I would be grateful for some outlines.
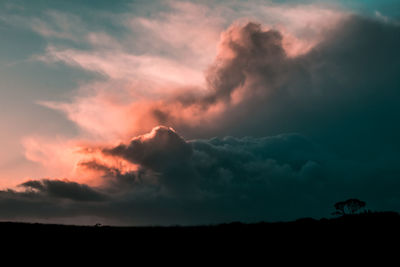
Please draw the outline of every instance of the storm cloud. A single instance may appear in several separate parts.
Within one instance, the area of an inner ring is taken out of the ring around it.
[[[398,25],[387,23],[354,15],[347,18],[339,25],[326,34],[326,39],[305,54],[292,58],[285,56],[280,45],[280,34],[270,30],[264,31],[258,26],[251,23],[237,30],[239,35],[228,30],[228,46],[232,47],[234,57],[215,64],[210,75],[217,81],[222,93],[228,91],[231,97],[237,92],[242,100],[226,110],[212,130],[211,134],[244,136],[249,135],[261,136],[289,132],[298,132],[316,139],[333,149],[337,149],[357,155],[365,153],[365,148],[369,151],[389,150],[398,151],[399,145],[398,135],[400,129],[395,122],[400,110],[398,104],[400,79],[398,73],[400,65],[400,56],[397,50],[400,44],[400,33]],[[270,54],[270,46],[277,50],[272,58]],[[241,81],[233,84],[231,80],[239,77]],[[233,41],[229,34],[234,35],[237,39]],[[271,34],[274,38],[262,39]],[[243,52],[242,45],[250,52]]]
[[[74,201],[100,201],[105,200],[105,196],[93,189],[86,185],[76,183],[76,182],[57,180],[41,179],[43,180],[32,180],[24,182],[20,186],[26,189],[26,192],[30,192],[34,195],[57,198],[64,199],[68,199]]]
[[[221,35],[220,50],[215,61],[205,72],[207,91],[201,94],[175,96],[165,102],[186,107],[171,115],[171,105],[157,106],[157,111],[165,126],[156,126],[152,131],[116,145],[102,145],[97,147],[103,156],[136,164],[138,169],[125,172],[117,166],[108,166],[95,159],[79,162],[80,167],[102,172],[101,180],[109,181],[100,186],[91,186],[68,181],[30,180],[21,185],[22,191],[6,190],[0,192],[1,216],[40,218],[51,215],[55,217],[71,217],[83,215],[105,218],[115,218],[126,224],[191,224],[236,221],[286,220],[309,216],[318,217],[329,215],[336,201],[354,197],[365,200],[370,208],[400,210],[399,126],[398,121],[400,94],[400,28],[397,24],[354,15],[345,18],[335,27],[324,33],[323,40],[304,53],[289,57],[284,45],[285,33],[254,22],[233,25]],[[218,105],[223,106],[218,114],[200,124],[189,124],[181,113],[192,107],[198,112],[206,111]],[[26,211],[40,205],[48,207],[34,214]],[[67,199],[68,203],[53,201],[49,199]]]
[[[232,93],[236,90],[243,86],[252,86],[247,83],[252,82],[252,79],[263,77],[263,85],[265,90],[276,85],[276,79],[282,70],[282,63],[285,58],[285,51],[282,45],[282,35],[277,30],[262,30],[261,25],[251,22],[242,27],[236,26],[231,27],[222,37],[220,44],[220,53],[216,61],[208,70],[206,74],[207,81],[211,92],[205,99],[211,102],[220,101],[231,101]],[[258,88],[251,88],[255,90]]]
[[[385,167],[386,172],[381,172],[382,162],[368,162],[344,160],[338,155],[329,153],[307,138],[299,134],[284,134],[262,138],[246,137],[241,138],[229,137],[186,141],[169,127],[157,127],[147,137],[146,141],[154,144],[150,147],[143,146],[141,152],[126,150],[112,156],[130,159],[135,155],[134,163],[138,163],[137,159],[150,154],[158,159],[157,165],[148,165],[135,172],[124,174],[114,172],[120,185],[119,190],[115,190],[115,184],[92,188],[86,185],[62,184],[63,191],[50,189],[48,180],[29,181],[21,185],[27,189],[23,192],[7,191],[1,192],[1,205],[4,210],[4,216],[27,216],[26,207],[37,208],[42,205],[46,207],[29,216],[38,220],[50,216],[55,220],[62,217],[93,216],[93,222],[114,219],[119,224],[135,224],[139,225],[158,224],[184,224],[219,223],[238,220],[248,222],[255,222],[263,220],[288,220],[306,216],[318,217],[329,215],[333,208],[332,203],[350,196],[360,197],[370,203],[370,208],[380,207],[393,208],[399,203],[398,194],[400,187],[396,174],[400,173],[400,169],[393,164],[392,168]],[[183,146],[189,155],[181,166],[174,165],[172,171],[168,163]],[[179,140],[174,146],[163,147],[164,140],[158,137],[167,133],[168,138]],[[121,152],[122,144],[112,148],[105,149],[104,154],[117,148]],[[71,200],[66,203],[54,201],[54,197]],[[94,164],[86,164],[87,168],[100,168]],[[122,177],[132,182],[123,184]],[[132,139],[137,142],[141,137]],[[110,179],[110,174],[103,179]]]
[[[301,135],[291,134],[261,138],[237,138],[231,137],[186,141],[172,129],[167,127],[157,127],[147,135],[135,138],[128,146],[120,145],[110,149],[104,149],[104,153],[141,163],[141,159],[151,156],[157,158],[157,164],[143,164],[136,173],[122,174],[116,171],[114,175],[133,179],[131,184],[124,183],[124,190],[109,190],[110,184],[105,187],[92,188],[86,185],[62,181],[42,180],[31,180],[20,185],[26,189],[22,192],[8,191],[1,192],[3,203],[12,200],[14,204],[9,206],[15,213],[15,206],[36,203],[40,205],[51,201],[54,209],[59,208],[64,216],[90,215],[98,217],[115,216],[131,223],[184,223],[188,224],[221,222],[238,219],[249,221],[277,218],[277,208],[272,205],[278,201],[281,212],[285,205],[291,205],[312,191],[311,186],[317,186],[324,181],[320,176],[325,158],[314,144]],[[74,202],[64,203],[50,200],[55,198],[66,199]],[[268,214],[253,212],[270,206]],[[178,159],[180,165],[170,165],[171,159]],[[47,216],[47,212],[38,211],[37,217]],[[91,163],[84,166],[90,168],[100,168],[95,164]],[[143,145],[140,150],[131,149],[139,143]],[[166,146],[166,140],[177,140]]]

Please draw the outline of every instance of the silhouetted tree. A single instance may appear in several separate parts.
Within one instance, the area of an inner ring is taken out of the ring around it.
[[[335,215],[345,215],[346,213],[345,206],[345,202],[337,202],[337,204],[336,202],[334,206],[336,210],[336,211],[331,214]]]
[[[366,206],[366,202],[362,201],[358,199],[350,199],[346,201],[346,205],[350,212],[352,214],[356,213]]]
[[[355,214],[360,210],[366,206],[366,202],[362,201],[358,199],[348,199],[348,200],[340,202],[335,203],[334,208],[335,206],[336,211],[331,214],[335,215],[340,215]]]

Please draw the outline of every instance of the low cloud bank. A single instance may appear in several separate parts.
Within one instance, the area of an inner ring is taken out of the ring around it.
[[[332,210],[332,203],[350,196],[359,197],[378,206],[385,207],[393,207],[400,202],[395,188],[400,188],[397,176],[382,172],[378,162],[367,162],[342,160],[338,155],[327,153],[317,144],[299,134],[285,134],[261,138],[247,137],[239,138],[229,137],[187,141],[171,128],[161,126],[153,129],[151,133],[134,138],[127,144],[103,148],[103,152],[109,156],[126,159],[141,166],[138,170],[123,174],[92,162],[80,163],[86,168],[92,168],[102,173],[101,178],[112,182],[96,187],[60,180],[31,180],[22,184],[23,191],[8,190],[0,192],[0,206],[2,210],[2,218],[33,218],[39,220],[49,216],[55,219],[59,217],[92,216],[96,221],[110,219],[116,220],[118,224],[178,224],[218,223],[238,220],[248,222],[267,220],[287,220],[307,216],[327,216]],[[391,171],[400,172],[397,167],[393,167]],[[392,187],[387,191],[387,185]]]

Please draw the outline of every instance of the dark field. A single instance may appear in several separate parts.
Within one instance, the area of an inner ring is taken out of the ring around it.
[[[339,263],[349,257],[357,261],[361,258],[366,261],[371,257],[380,258],[384,256],[397,258],[399,248],[400,232],[400,214],[392,212],[379,212],[366,214],[348,215],[337,218],[316,220],[310,218],[306,218],[291,222],[278,222],[270,223],[262,222],[254,224],[231,223],[227,224],[204,226],[142,227],[82,226],[39,224],[4,222],[0,223],[0,236],[4,248],[1,252],[6,256],[8,252],[29,253],[37,257],[63,257],[75,261],[79,258],[91,258],[101,262],[103,258],[118,260],[124,262],[138,258],[150,262],[164,262],[170,260],[179,260],[185,264],[201,261],[206,264],[216,258],[223,262],[227,259],[234,262],[238,259],[244,260],[246,264],[257,265],[262,260],[269,258],[288,263],[302,259],[306,262],[312,260],[318,263],[320,258]]]
[[[216,225],[186,226],[160,226],[138,227],[121,227],[101,225],[87,226],[29,223],[7,222],[0,222],[0,232],[3,237],[9,235],[13,236],[20,235],[32,237],[51,238],[57,237],[72,238],[97,238],[118,239],[133,238],[137,239],[142,238],[161,238],[188,239],[195,238],[204,239],[209,238],[225,240],[230,239],[257,239],[302,238],[325,239],[347,238],[351,237],[364,238],[371,237],[380,238],[393,238],[399,235],[400,231],[400,214],[393,212],[376,212],[371,213],[352,215],[346,215],[341,217],[328,219],[323,218],[318,220],[310,218],[304,218],[289,222],[272,222],[274,223],[263,222],[251,224],[246,224],[238,222]]]

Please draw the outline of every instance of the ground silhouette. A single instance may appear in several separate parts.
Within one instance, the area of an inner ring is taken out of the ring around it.
[[[399,233],[400,225],[400,214],[396,212],[371,212],[370,211],[357,214],[348,214],[334,218],[324,218],[320,219],[304,218],[288,222],[262,222],[249,224],[238,222],[214,225],[186,226],[159,226],[137,227],[124,227],[110,226],[98,224],[91,226],[65,225],[53,224],[28,223],[10,222],[0,222],[0,236],[10,235],[15,236],[17,235],[42,237],[100,237],[106,239],[135,237],[133,238],[137,239],[141,237],[151,238],[149,237],[200,238],[206,238],[212,236],[218,236],[222,238],[250,238],[254,236],[271,238],[288,237],[295,237],[308,238],[313,237],[331,238],[335,239],[339,236],[344,236],[363,237],[377,235],[388,235],[393,236]]]
[[[0,222],[0,239],[5,247],[9,250],[21,252],[35,251],[34,255],[58,255],[59,259],[68,258],[77,259],[77,255],[87,258],[89,256],[99,260],[106,256],[115,259],[122,256],[127,260],[134,260],[138,257],[144,257],[147,261],[171,259],[182,259],[189,258],[193,261],[204,260],[209,264],[211,258],[228,259],[233,260],[239,257],[244,258],[246,262],[255,256],[262,259],[274,257],[280,261],[293,260],[297,261],[301,258],[306,260],[315,259],[322,257],[330,261],[337,259],[336,255],[348,254],[355,258],[368,258],[372,255],[383,255],[379,253],[398,255],[397,246],[400,235],[400,214],[393,212],[366,212],[327,219],[320,219],[304,218],[289,222],[263,222],[251,224],[236,222],[217,225],[157,227],[117,227],[100,225],[84,226],[45,224],[6,222]]]

